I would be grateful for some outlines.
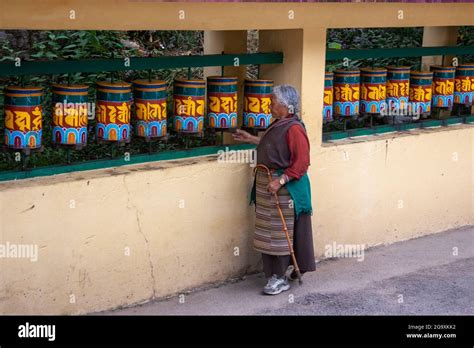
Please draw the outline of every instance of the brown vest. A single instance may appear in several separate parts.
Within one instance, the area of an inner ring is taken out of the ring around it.
[[[289,128],[295,124],[298,124],[304,128],[301,122],[296,118],[295,116],[274,121],[267,130],[262,137],[259,144],[256,149],[257,151],[257,164],[262,164],[266,166],[270,169],[286,169],[290,164],[291,155],[289,149],[286,139],[286,135]]]

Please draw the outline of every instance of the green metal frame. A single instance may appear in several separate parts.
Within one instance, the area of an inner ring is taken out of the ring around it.
[[[404,131],[415,129],[419,129],[446,126],[458,124],[474,124],[474,115],[470,115],[465,117],[453,117],[442,120],[425,120],[415,123],[409,123],[397,125],[381,125],[370,128],[369,127],[352,129],[344,131],[336,131],[323,133],[323,142],[339,140],[352,137],[374,135],[382,134],[391,132]]]
[[[139,58],[129,57],[129,64],[125,64],[125,57],[112,59],[57,60],[55,61],[23,61],[18,68],[13,61],[0,63],[0,76],[11,76],[34,75],[76,73],[80,72],[87,73],[109,71],[144,70],[153,70],[179,68],[204,67],[217,66],[234,66],[237,57],[239,65],[279,64],[283,63],[283,52],[271,52],[269,53],[239,54],[222,54],[191,56],[172,56]]]
[[[120,158],[105,159],[76,163],[69,165],[45,166],[22,171],[8,171],[0,172],[0,181],[15,180],[47,176],[66,173],[92,170],[136,164],[158,161],[174,160],[201,156],[216,155],[221,150],[251,150],[255,148],[255,145],[245,144],[239,144],[235,145],[209,146],[195,148],[184,150],[167,151],[150,154],[131,155],[127,162],[124,157]]]

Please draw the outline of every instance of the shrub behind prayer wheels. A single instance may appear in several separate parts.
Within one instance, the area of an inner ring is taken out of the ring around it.
[[[157,80],[137,80],[133,82],[134,102],[135,106],[136,126],[136,135],[143,138],[158,138],[166,136],[167,130],[166,119],[167,121],[167,84],[165,81]]]
[[[340,69],[334,71],[334,81],[333,85],[334,95],[333,112],[335,116],[342,117],[354,117],[359,114],[360,84],[360,70],[338,70]]]
[[[41,148],[42,132],[42,108],[41,104],[43,93],[42,88],[30,86],[23,87],[15,86],[7,86],[5,89],[4,109],[5,113],[5,127],[4,131],[5,145],[11,149],[26,150]]]
[[[174,81],[173,105],[174,115],[174,129],[178,132],[193,134],[194,133],[201,133],[203,130],[204,117],[205,99],[205,80],[190,80],[178,79]]]
[[[274,83],[273,80],[260,80],[246,79],[244,85],[244,94],[243,117],[243,126],[248,128],[261,129],[266,129],[270,124],[272,120],[272,116],[270,108],[271,102],[270,98],[272,93]]]
[[[86,145],[87,141],[88,109],[88,86],[82,85],[52,85],[52,99],[53,105],[52,124],[53,128],[52,133],[52,140],[54,144],[65,145]]]
[[[328,122],[333,121],[333,82],[334,74],[331,72],[326,72],[325,75],[324,96],[323,99],[323,122]]]
[[[131,97],[131,84],[121,81],[113,82],[105,81],[97,83],[97,107],[96,111],[97,121],[97,137],[99,140],[115,142],[130,142],[130,119]]]
[[[208,113],[207,113],[209,124],[209,128],[213,129],[222,129],[237,128],[237,93],[238,81],[237,77],[224,77],[214,76],[207,78],[207,85]]]

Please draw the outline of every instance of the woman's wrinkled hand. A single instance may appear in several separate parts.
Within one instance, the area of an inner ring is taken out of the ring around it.
[[[267,186],[267,190],[272,193],[276,193],[281,187],[281,185],[279,181],[279,178],[275,179],[273,179]]]
[[[234,140],[242,142],[251,142],[252,136],[251,134],[245,131],[240,129],[236,129],[236,132],[232,134]]]

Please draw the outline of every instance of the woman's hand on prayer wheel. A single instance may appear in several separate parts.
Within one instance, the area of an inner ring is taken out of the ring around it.
[[[240,129],[236,129],[235,133],[232,134],[234,139],[234,140],[244,142],[250,142],[252,137],[253,136],[249,133],[245,131]]]

